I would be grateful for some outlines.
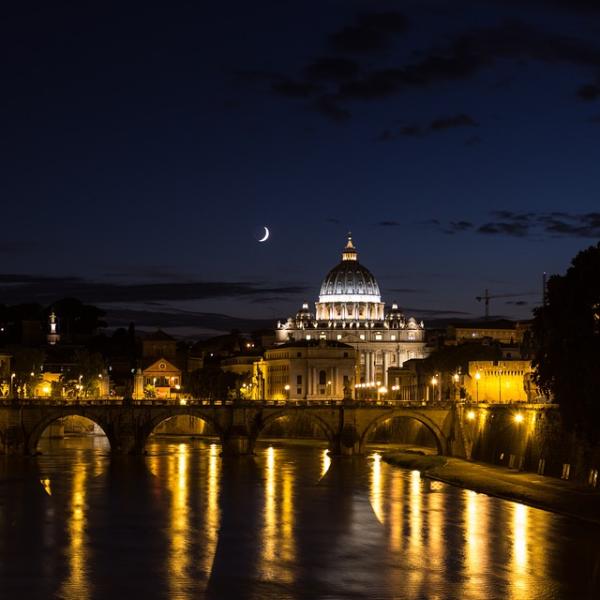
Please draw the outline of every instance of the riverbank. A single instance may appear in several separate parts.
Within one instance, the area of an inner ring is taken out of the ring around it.
[[[428,478],[500,498],[520,502],[533,507],[600,524],[600,490],[595,490],[576,483],[529,473],[515,471],[508,468],[472,462],[456,458],[437,456],[431,456],[402,452],[383,453],[382,459],[392,465],[421,471]]]

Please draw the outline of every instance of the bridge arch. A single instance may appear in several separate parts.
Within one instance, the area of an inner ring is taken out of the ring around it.
[[[38,444],[45,430],[54,423],[69,416],[77,416],[88,420],[98,426],[102,431],[106,437],[112,451],[116,446],[115,441],[110,426],[100,418],[93,414],[75,408],[71,410],[65,408],[59,412],[49,414],[44,416],[33,428],[27,437],[26,446],[26,453],[32,455],[36,455]]]
[[[366,445],[369,435],[380,425],[386,421],[397,418],[404,418],[416,420],[422,424],[433,436],[439,455],[448,455],[448,444],[447,439],[440,427],[428,416],[418,412],[405,410],[394,410],[394,411],[379,415],[371,420],[364,429],[360,437],[359,446],[362,452]]]
[[[218,421],[212,414],[201,411],[197,411],[192,408],[185,410],[168,410],[162,411],[158,414],[153,416],[145,425],[142,429],[140,442],[141,450],[145,448],[149,438],[161,424],[165,423],[173,418],[180,417],[192,417],[201,420],[212,427],[221,440],[223,440],[224,431]]]
[[[251,433],[252,446],[261,435],[261,433],[277,420],[283,418],[297,415],[301,409],[290,407],[274,411],[266,415],[262,415],[255,420]],[[330,424],[324,419],[310,410],[304,410],[301,414],[306,416],[318,426],[324,434],[327,441],[330,446],[333,442],[336,433]]]

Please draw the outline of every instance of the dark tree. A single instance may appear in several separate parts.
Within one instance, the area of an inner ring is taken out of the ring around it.
[[[496,343],[486,344],[478,342],[471,342],[452,346],[446,346],[431,353],[427,358],[423,360],[422,366],[423,372],[429,376],[435,373],[453,373],[457,371],[459,366],[463,373],[468,373],[468,363],[472,361],[478,361],[487,360],[491,361],[500,360],[502,356],[499,347]]]
[[[563,421],[566,427],[593,443],[600,441],[600,243],[579,253],[564,276],[552,276],[548,281],[545,305],[535,309],[532,331],[533,361],[536,381],[541,391],[559,403]]]
[[[204,398],[212,400],[226,400],[232,397],[238,398],[240,394],[240,387],[244,379],[243,376],[230,372],[225,372],[217,366],[210,365],[192,372],[189,382],[189,389],[193,396],[199,398]]]

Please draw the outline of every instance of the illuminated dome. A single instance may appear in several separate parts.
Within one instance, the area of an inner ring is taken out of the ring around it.
[[[329,272],[322,283],[318,302],[316,304],[316,316],[318,320],[337,321],[349,321],[354,322],[379,320],[384,318],[384,304],[382,303],[378,284],[371,272],[358,262],[357,252],[350,235],[348,235],[347,243],[342,254],[342,261]]]
[[[342,255],[342,261],[327,274],[321,286],[319,298],[319,302],[381,302],[379,287],[375,278],[369,270],[358,262],[357,253],[350,236],[348,236],[347,244]]]

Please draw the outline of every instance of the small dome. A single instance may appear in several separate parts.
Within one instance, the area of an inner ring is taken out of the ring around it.
[[[352,238],[348,235],[348,240],[342,256],[342,261],[329,272],[321,285],[319,301],[324,302],[339,301],[354,302],[380,302],[380,292],[378,284],[371,272],[358,262],[357,252],[352,242]]]

